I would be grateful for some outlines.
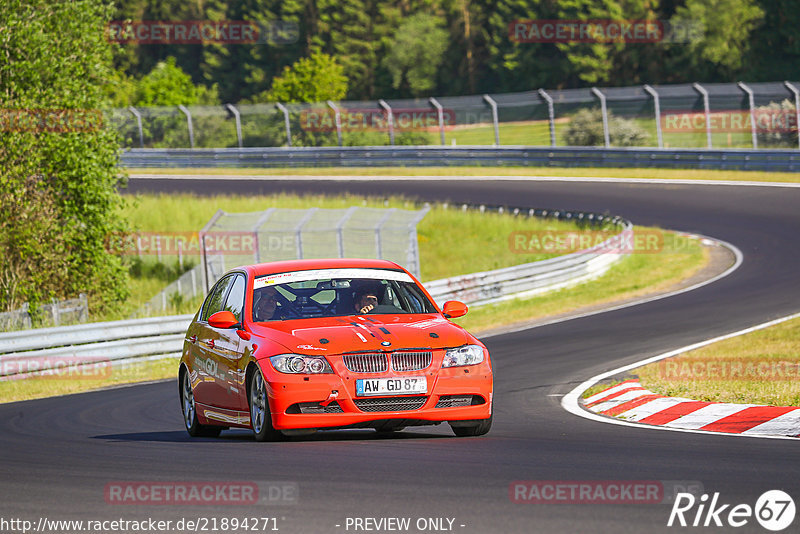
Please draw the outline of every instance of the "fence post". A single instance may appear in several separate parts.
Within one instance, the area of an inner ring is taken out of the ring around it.
[[[495,138],[495,146],[499,146],[500,142],[499,139],[499,135],[498,114],[496,101],[487,94],[483,94],[483,99],[491,106],[492,112],[493,121]]]
[[[604,144],[605,148],[609,148],[610,144],[610,139],[608,121],[606,99],[605,95],[595,87],[592,87],[591,90],[594,95],[597,96],[600,101],[601,105],[601,109],[603,128],[604,140]]]
[[[747,94],[749,103],[749,110],[751,122],[751,128],[752,148],[756,149],[758,148],[757,137],[757,133],[755,119],[755,111],[754,96],[753,92],[747,85],[740,81],[736,85],[741,89]]]
[[[276,210],[278,208],[269,208],[262,214],[256,222],[253,227],[253,231],[255,235],[255,245],[254,258],[256,263],[261,263],[262,261],[260,250],[260,238],[261,228],[263,225]]]
[[[194,137],[193,124],[191,114],[186,106],[182,105],[178,105],[179,110],[183,112],[187,118],[187,122],[190,144],[190,148],[194,148]]]
[[[441,145],[444,146],[445,144],[445,135],[443,113],[443,108],[439,102],[433,97],[429,97],[429,103],[435,107],[437,111],[439,128],[440,134]]]
[[[395,142],[394,131],[393,117],[393,113],[392,109],[386,101],[381,98],[378,102],[381,107],[387,112],[388,118],[388,128],[390,141],[390,145],[394,146]]]
[[[800,148],[800,91],[798,88],[788,81],[785,81],[784,84],[794,95],[795,99],[795,108],[796,122],[795,127],[798,134],[798,148]]]
[[[391,216],[396,210],[396,208],[390,208],[378,221],[375,227],[376,253],[378,259],[383,259],[382,243],[382,239],[381,232],[383,226],[388,220]]]
[[[143,133],[143,129],[142,118],[140,113],[137,109],[132,106],[129,106],[128,109],[136,118],[138,127],[140,143],[140,147],[144,149]]]
[[[338,142],[339,147],[343,146],[342,136],[341,121],[340,111],[333,101],[328,100],[327,104],[334,112],[335,116],[335,120]]]
[[[554,103],[552,98],[545,90],[540,88],[538,92],[547,103],[548,109],[549,122],[550,138],[551,146],[555,147],[556,145],[555,123],[554,112]]]
[[[319,208],[309,208],[306,213],[301,219],[298,223],[295,228],[296,241],[297,253],[298,259],[303,259],[302,230],[303,226],[312,218],[314,214]]]
[[[288,109],[281,103],[276,103],[275,105],[284,115],[285,128],[286,132],[287,140],[288,147],[292,147],[292,142],[290,122]]]
[[[340,258],[345,258],[344,247],[343,228],[346,223],[359,208],[356,206],[350,206],[342,217],[336,224],[337,239],[337,243],[338,253]]]
[[[229,103],[224,106],[234,115],[235,119],[236,129],[238,144],[239,148],[243,148],[243,143],[242,134],[240,114],[237,108],[232,104]]]
[[[51,304],[51,312],[54,326],[60,326],[60,315],[59,302],[53,297]]]
[[[79,299],[81,303],[80,307],[79,318],[79,322],[87,322],[89,317],[89,313],[88,298],[85,293],[79,293]]]
[[[203,284],[204,284],[206,294],[210,289],[210,282],[208,274],[208,261],[206,247],[206,235],[220,217],[225,213],[222,209],[218,209],[217,211],[199,233],[199,236],[201,259],[203,266]]]
[[[658,92],[654,88],[647,84],[646,83],[643,87],[646,92],[653,96],[654,100],[654,104],[655,116],[657,139],[659,148],[663,148],[663,138],[661,122],[660,99]]]
[[[710,116],[710,105],[708,92],[698,83],[693,83],[693,87],[703,98],[705,118],[706,126],[707,146],[708,150],[712,148],[712,138]]]
[[[413,257],[408,257],[408,263],[411,267],[415,276],[420,277],[420,260],[418,247],[417,230],[417,225],[430,210],[430,204],[426,204],[422,209],[418,211],[416,216],[410,221],[408,229],[409,233],[409,246],[408,255]]]

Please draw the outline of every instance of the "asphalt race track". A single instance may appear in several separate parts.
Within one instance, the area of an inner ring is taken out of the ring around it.
[[[495,367],[495,410],[493,431],[481,438],[455,438],[447,425],[408,430],[388,439],[369,431],[340,431],[279,443],[255,443],[247,431],[225,432],[217,439],[190,439],[183,429],[176,382],[158,383],[0,406],[0,517],[64,519],[273,517],[280,532],[299,533],[368,532],[354,529],[352,518],[412,518],[408,532],[454,531],[466,533],[695,531],[702,528],[667,528],[670,504],[549,504],[513,503],[508,492],[513,481],[697,481],[708,494],[719,493],[719,503],[755,505],[759,495],[770,489],[783,489],[800,504],[800,442],[684,433],[625,427],[591,421],[566,413],[560,406],[561,396],[591,375],[800,310],[800,188],[470,180],[458,182],[416,181],[198,181],[131,178],[128,192],[267,193],[282,191],[384,195],[403,194],[417,199],[606,211],[642,224],[705,234],[734,244],[745,254],[742,267],[724,279],[688,293],[624,309],[486,339]],[[297,486],[297,501],[245,506],[153,506],[108,504],[103,494],[107,484],[117,481],[231,481],[282,482]],[[417,528],[417,518],[447,518],[439,528]],[[766,532],[753,517],[739,532]],[[458,244],[458,229],[441,228]],[[798,518],[786,532],[797,532]],[[686,517],[693,520],[697,506]]]

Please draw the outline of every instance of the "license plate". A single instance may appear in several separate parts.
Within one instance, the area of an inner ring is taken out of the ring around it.
[[[400,378],[356,379],[356,396],[419,394],[423,394],[427,393],[427,382],[425,377],[404,377]]]

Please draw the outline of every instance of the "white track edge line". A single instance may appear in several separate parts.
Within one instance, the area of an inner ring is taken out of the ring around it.
[[[559,182],[619,183],[642,184],[677,185],[768,187],[800,188],[800,183],[721,180],[704,180],[649,178],[578,177],[562,176],[512,176],[492,175],[482,176],[468,175],[464,176],[408,175],[383,176],[377,175],[263,175],[245,174],[241,175],[211,174],[154,174],[138,173],[129,175],[129,179],[166,179],[189,180],[231,180],[254,181],[412,181],[416,180],[453,181],[536,181]]]
[[[593,376],[573,389],[562,398],[561,405],[567,411],[575,415],[588,419],[605,423],[641,428],[677,432],[684,432],[724,436],[732,436],[750,438],[798,440],[794,437],[783,436],[750,435],[738,433],[729,433],[675,428],[631,422],[608,416],[602,416],[582,408],[580,404],[580,395],[587,389],[603,379],[626,371],[721,341],[743,335],[779,324],[800,317],[800,312],[790,315],[700,342],[624,366]]]

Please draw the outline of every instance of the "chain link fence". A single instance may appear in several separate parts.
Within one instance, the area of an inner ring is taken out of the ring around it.
[[[691,84],[530,91],[504,94],[393,100],[330,102],[307,104],[259,104],[212,106],[147,107],[110,110],[105,119],[122,134],[126,148],[324,147],[328,146],[439,145],[606,146],[610,147],[633,146],[668,148],[797,148],[800,101],[800,82],[739,83]]]
[[[345,257],[386,259],[400,264],[419,277],[420,263],[417,235],[417,225],[429,210],[428,205],[417,211],[390,208],[354,207],[342,209],[302,209],[272,208],[262,211],[243,213],[229,213],[219,210],[198,234],[199,264],[187,271],[147,302],[141,312],[143,316],[179,307],[182,302],[203,295],[229,269],[246,264],[299,259],[341,258]]]
[[[78,298],[59,301],[53,300],[48,304],[40,305],[35,313],[40,320],[36,327],[42,327],[68,325],[87,322],[89,315],[88,299],[86,294],[80,294]],[[33,328],[33,314],[27,302],[20,309],[8,312],[0,312],[0,331],[9,331]]]

